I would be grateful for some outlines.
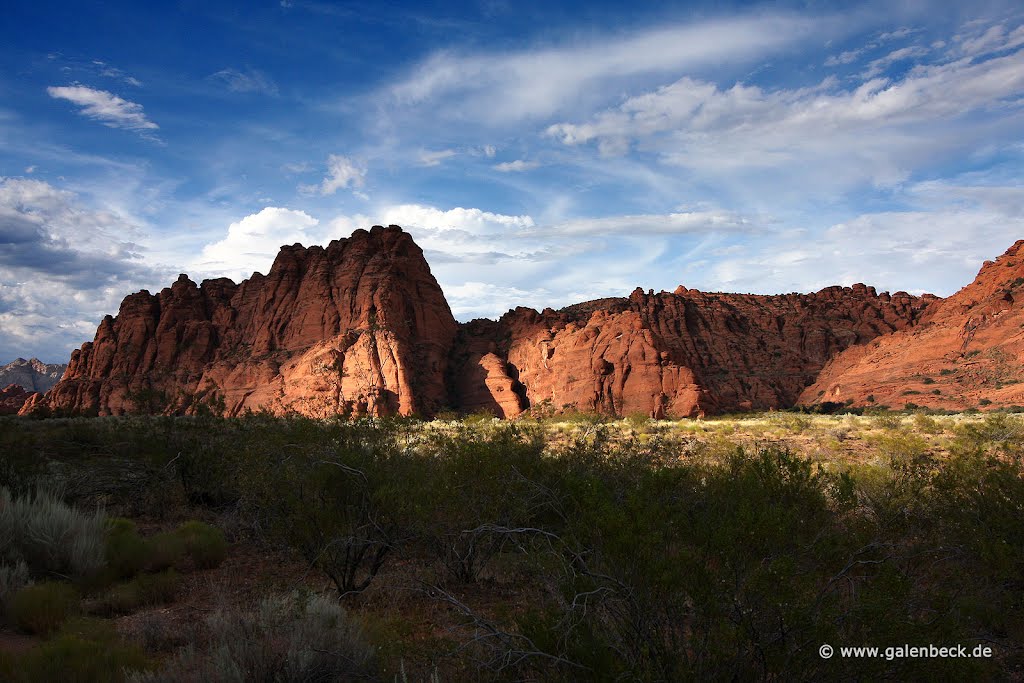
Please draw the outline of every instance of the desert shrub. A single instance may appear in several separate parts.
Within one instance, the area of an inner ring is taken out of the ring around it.
[[[18,560],[11,564],[0,564],[0,610],[5,610],[8,606],[12,597],[28,584],[30,580],[30,575],[28,566],[22,560]]]
[[[157,683],[193,680],[214,683],[225,683],[246,680],[292,682],[349,680],[373,677],[375,671],[373,649],[366,641],[360,626],[335,602],[321,596],[288,595],[265,598],[254,611],[220,610],[208,618],[209,646],[203,652],[190,645],[168,661],[162,670],[132,675],[132,683]]]
[[[779,412],[771,415],[771,421],[787,431],[796,434],[802,433],[812,426],[812,419],[806,416],[797,413]]]
[[[14,595],[10,602],[9,610],[12,621],[21,629],[30,633],[46,635],[56,631],[67,618],[78,610],[80,597],[74,587],[67,583],[55,582],[43,582],[24,587]]]
[[[880,410],[871,413],[875,425],[886,430],[899,430],[902,426],[902,415]]]
[[[923,413],[919,413],[914,416],[913,422],[915,430],[922,433],[933,434],[938,434],[943,431],[941,425],[934,418]]]
[[[139,609],[142,604],[137,585],[133,582],[124,582],[112,586],[89,606],[89,613],[106,616],[128,614],[132,613]]]
[[[150,552],[147,565],[148,571],[161,571],[173,567],[181,567],[186,556],[186,539],[180,534],[173,532],[161,532],[147,539]]]
[[[950,451],[956,455],[967,455],[998,454],[1012,456],[1024,455],[1024,423],[1018,418],[1005,413],[992,412],[979,421],[966,422],[956,427],[954,440],[950,445]]]
[[[180,588],[181,580],[173,568],[159,573],[140,573],[131,581],[115,585],[97,600],[93,611],[103,614],[124,614],[131,613],[143,607],[173,602]]]
[[[651,419],[646,413],[640,412],[633,412],[626,416],[626,420],[633,429],[642,429],[650,425]]]
[[[7,489],[0,489],[0,525],[6,530],[0,531],[0,539],[8,538],[9,547],[23,557],[31,570],[73,576],[86,576],[100,569],[104,562],[105,534],[105,516],[100,510],[90,515],[64,503],[56,493],[38,487],[33,493],[14,498]]]
[[[928,442],[916,434],[902,431],[888,431],[880,435],[869,437],[868,441],[874,445],[883,456],[890,459],[896,459],[902,461],[911,460],[925,455],[928,450]]]
[[[240,474],[244,491],[243,509],[262,532],[298,551],[304,559],[327,576],[341,595],[363,590],[372,582],[393,550],[412,534],[409,516],[415,503],[409,496],[409,482],[416,478],[421,461],[397,450],[394,440],[397,430],[393,423],[385,423],[373,431],[372,425],[355,423],[351,425],[337,425],[330,442],[299,452],[253,454]]]
[[[564,573],[551,590],[558,596],[554,603],[527,610],[515,628],[537,648],[565,663],[564,678],[663,680],[722,677],[759,678],[798,656],[801,641],[812,631],[812,615],[835,599],[821,594],[815,559],[842,568],[832,510],[838,499],[848,500],[830,479],[816,471],[811,464],[784,451],[770,449],[751,456],[735,451],[724,465],[649,467],[622,457],[604,467],[595,463],[564,477],[569,527],[560,537],[566,543]]]
[[[511,530],[530,526],[538,511],[537,490],[531,478],[541,465],[543,443],[536,433],[510,424],[504,424],[485,434],[470,430],[463,430],[435,445],[438,455],[420,464],[419,474],[405,484],[415,504],[412,513],[415,535],[425,543],[453,577],[464,582],[473,582],[509,541]]]
[[[170,603],[175,599],[181,584],[181,578],[173,568],[159,573],[141,574],[132,581],[137,587],[141,605],[153,605]]]
[[[138,646],[125,644],[109,625],[94,620],[71,619],[54,638],[24,653],[0,658],[0,678],[11,683],[34,683],[38,681],[60,681],[64,683],[121,683],[133,672],[144,670],[151,665],[145,655]]]
[[[135,637],[148,652],[166,652],[184,645],[188,642],[187,634],[166,614],[160,611],[152,611],[138,615],[135,621],[136,626]]]
[[[135,523],[126,519],[117,518],[109,521],[106,543],[105,555],[108,568],[113,576],[119,579],[132,577],[147,567],[151,559],[152,549],[149,543],[139,535]]]
[[[174,536],[181,541],[181,547],[183,551],[192,561],[195,567],[199,569],[209,569],[219,566],[226,558],[228,545],[223,533],[217,528],[199,521],[192,520],[183,524],[174,532]]]

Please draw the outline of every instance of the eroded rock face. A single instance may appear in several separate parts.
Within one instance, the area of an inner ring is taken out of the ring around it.
[[[464,327],[453,352],[456,402],[468,409],[488,410],[507,417],[534,406],[620,414],[640,413],[655,417],[686,417],[707,413],[791,406],[832,356],[847,348],[913,325],[937,299],[930,296],[919,298],[903,293],[878,295],[873,288],[858,284],[851,288],[830,287],[814,294],[766,296],[701,292],[680,287],[674,293],[634,291],[628,299],[605,299],[570,307],[559,312],[517,308],[496,321],[475,321]]]
[[[73,353],[64,379],[29,409],[104,414],[132,412],[196,412],[209,407],[233,416],[247,409],[280,412],[291,409],[315,416],[347,411],[367,414],[432,413],[447,401],[444,378],[451,344],[456,332],[456,322],[417,245],[398,226],[377,226],[321,247],[283,246],[268,275],[257,274],[237,285],[226,279],[206,280],[199,287],[184,275],[156,295],[143,291],[126,297],[117,316],[103,319],[94,340]]]
[[[808,404],[824,401],[852,402],[856,405],[884,405],[901,409],[908,403],[929,407],[958,410],[974,407],[1024,405],[1024,246],[1024,241],[1017,241],[1002,257],[984,264],[975,280],[955,294],[931,307],[920,325],[848,350],[832,359],[811,386],[802,393],[798,402]]]
[[[16,384],[11,384],[0,391],[0,415],[13,415],[18,413],[29,399],[36,396],[42,396],[38,393],[29,391],[20,385]]]
[[[927,329],[942,329],[960,341],[965,383],[1019,361],[1012,315],[1024,276],[1016,248],[983,270],[978,282],[945,302],[931,296],[879,293],[863,285],[827,288],[816,293],[766,296],[701,292],[680,287],[672,293],[635,291],[627,298],[600,299],[557,311],[516,308],[499,319],[457,324],[417,245],[399,227],[375,227],[322,247],[283,246],[268,275],[257,274],[238,285],[226,279],[207,280],[198,286],[185,276],[155,295],[145,291],[125,297],[118,315],[102,320],[94,340],[73,353],[65,378],[44,396],[30,396],[21,412],[117,414],[128,412],[194,413],[209,409],[232,416],[247,410],[296,411],[317,417],[335,414],[433,414],[443,408],[513,417],[528,409],[573,410],[672,417],[791,406],[797,403],[856,400],[884,380],[877,373],[852,383],[846,372],[880,366],[872,347],[909,357]],[[987,361],[971,349],[1003,349]]]

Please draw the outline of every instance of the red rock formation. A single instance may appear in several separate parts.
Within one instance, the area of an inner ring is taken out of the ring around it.
[[[884,405],[902,409],[908,402],[921,406],[958,410],[982,406],[1024,405],[1024,243],[1022,239],[994,262],[986,262],[973,282],[952,296],[931,307],[918,326],[846,351],[830,361],[813,384],[799,398],[800,403],[809,404],[824,401],[852,401],[857,405]]]
[[[535,407],[671,417],[790,406],[798,401],[857,400],[882,380],[868,372],[859,384],[834,378],[853,368],[883,367],[871,348],[908,355],[907,347],[926,338],[925,328],[948,329],[959,340],[963,381],[976,383],[983,374],[1016,402],[1006,365],[1017,361],[1019,324],[1009,325],[1024,276],[1016,246],[999,263],[987,265],[977,283],[949,300],[882,293],[863,285],[827,288],[817,293],[768,296],[700,292],[680,287],[673,293],[634,292],[627,298],[600,299],[557,311],[517,308],[496,321],[480,320],[457,326],[420,250],[400,227],[376,227],[323,247],[283,247],[269,273],[237,284],[225,279],[207,280],[199,287],[185,276],[156,295],[144,291],[126,297],[116,318],[104,318],[93,341],[74,353],[64,379],[43,397],[30,398],[22,410],[114,414],[129,412],[196,412],[208,407],[233,415],[248,409],[295,410],[314,416],[340,413],[433,413],[444,406],[510,417]]]
[[[257,274],[237,285],[226,279],[206,280],[199,287],[185,276],[156,295],[143,291],[126,297],[116,318],[104,317],[94,340],[73,353],[64,380],[26,409],[109,414],[132,412],[194,412],[207,405],[234,415],[246,409],[295,410],[314,415],[351,411],[375,414],[431,413],[447,401],[444,378],[456,322],[417,245],[398,226],[374,227],[321,247],[283,246],[268,275]]]
[[[17,414],[31,397],[40,396],[38,393],[29,391],[20,385],[16,384],[11,384],[0,391],[0,415],[12,415]]]
[[[496,321],[475,321],[464,327],[456,343],[453,359],[456,399],[465,409],[486,409],[507,417],[532,406],[622,414],[639,413],[660,417],[791,406],[831,356],[847,348],[912,325],[936,298],[878,294],[872,288],[857,284],[852,288],[831,287],[814,294],[767,296],[699,292],[681,287],[671,294],[636,291],[627,299],[605,299],[569,307],[559,312],[517,308]]]

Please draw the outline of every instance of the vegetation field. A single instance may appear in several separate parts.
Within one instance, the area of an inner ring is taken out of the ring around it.
[[[349,421],[267,416],[0,419],[0,679],[16,681],[450,681],[477,680],[580,681],[980,679],[1024,677],[1024,419],[1015,414],[933,415],[921,413],[818,415],[782,412],[695,421],[607,420],[585,414],[504,422],[483,416],[427,422],[411,419]],[[990,647],[992,657],[843,657],[841,646],[900,647]],[[837,651],[828,659],[819,653],[826,643]]]

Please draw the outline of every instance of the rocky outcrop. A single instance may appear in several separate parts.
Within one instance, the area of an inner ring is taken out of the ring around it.
[[[956,410],[978,407],[1024,405],[1024,241],[1017,241],[1002,257],[984,264],[975,280],[955,294],[929,308],[920,325],[876,340],[864,346],[850,349],[832,359],[799,398],[799,403],[810,404],[824,401],[847,402],[862,406],[883,405],[902,409],[909,403],[920,406]]]
[[[283,246],[267,276],[257,273],[238,285],[227,279],[207,280],[198,285],[184,275],[156,295],[144,290],[126,297],[117,316],[102,319],[94,340],[73,353],[65,378],[40,401],[34,401],[26,410],[102,414],[134,412],[199,412],[208,408],[234,416],[245,410],[296,411],[312,415],[352,412],[365,414],[432,413],[447,401],[444,378],[456,323],[419,247],[398,226],[375,226],[321,247]]]
[[[28,359],[19,358],[0,367],[0,387],[6,387],[10,385],[17,385],[30,392],[45,392],[59,381],[67,368],[67,364],[46,364],[36,358]]]
[[[63,379],[44,396],[29,396],[21,412],[116,414],[131,412],[193,413],[209,410],[234,416],[246,410],[295,411],[314,416],[338,414],[433,414],[443,408],[513,417],[525,411],[572,410],[671,417],[774,408],[826,401],[902,405],[904,395],[919,404],[964,407],[986,400],[1024,405],[1024,390],[1017,389],[1024,344],[1018,302],[1024,298],[1024,262],[1019,243],[997,262],[986,264],[976,282],[949,299],[882,293],[864,285],[827,288],[815,293],[767,296],[702,292],[680,286],[673,293],[636,290],[629,297],[594,300],[557,311],[516,308],[498,319],[457,324],[420,250],[398,226],[375,227],[321,247],[283,246],[268,275],[255,274],[238,285],[227,279],[207,280],[198,285],[184,275],[157,295],[144,291],[126,297],[117,316],[103,319],[94,340],[75,352]]]
[[[13,415],[19,412],[30,398],[37,396],[42,396],[39,393],[28,391],[18,384],[10,384],[0,391],[0,415]]]
[[[849,288],[831,287],[816,293],[767,296],[699,292],[681,286],[674,293],[634,291],[627,299],[603,299],[557,311],[517,308],[496,321],[475,321],[463,327],[453,351],[455,402],[469,410],[489,410],[507,418],[529,407],[559,411],[568,409],[619,414],[639,413],[656,417],[680,417],[722,412],[791,406],[831,357],[847,348],[914,325],[937,298],[881,293],[861,284]]]

